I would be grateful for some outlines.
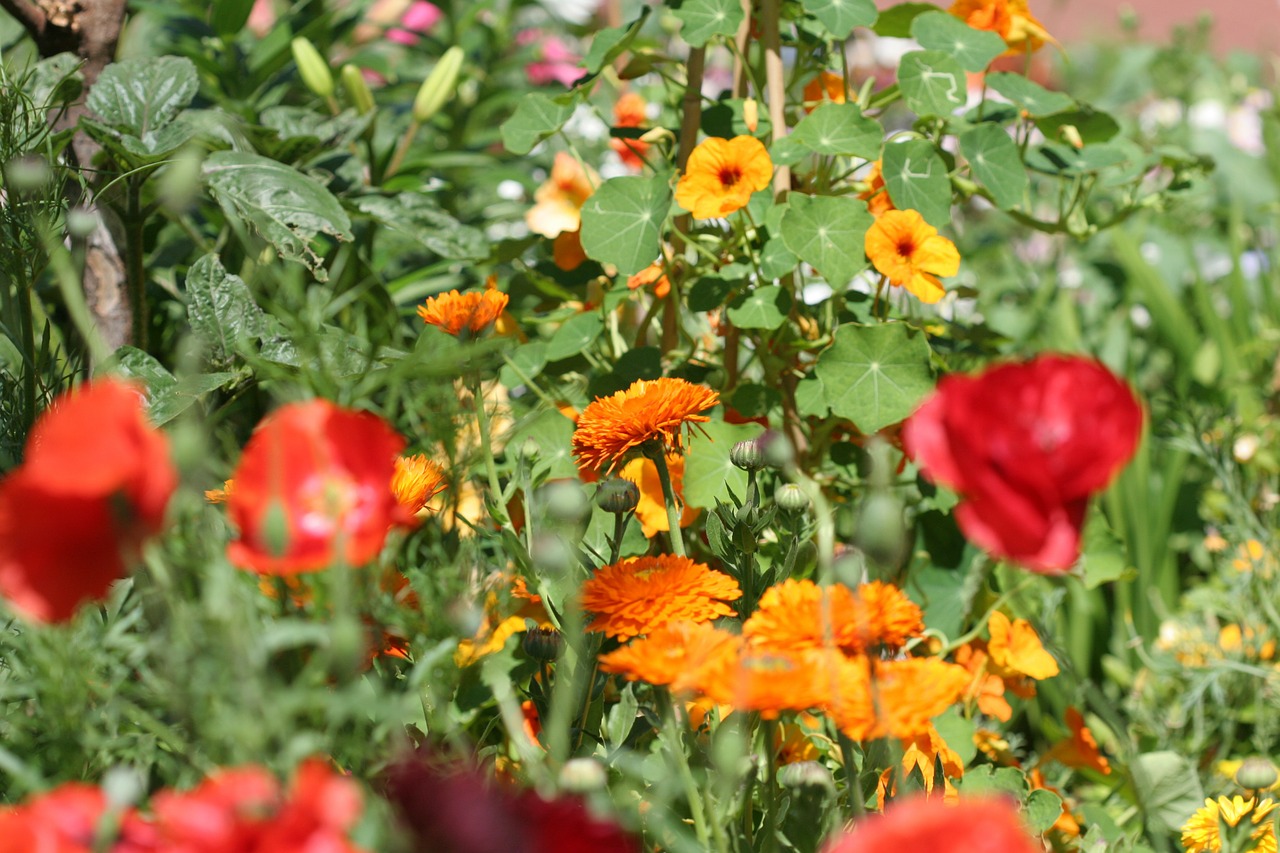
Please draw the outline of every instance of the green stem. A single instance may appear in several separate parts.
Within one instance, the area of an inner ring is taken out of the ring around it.
[[[660,443],[651,443],[646,449],[646,455],[654,461],[662,487],[667,514],[672,550],[676,556],[685,556],[686,553],[680,526],[680,515],[665,455],[664,449]]]
[[[865,812],[865,804],[862,796],[860,772],[855,771],[854,766],[853,741],[841,731],[838,735],[838,740],[845,769],[846,780],[848,787],[849,811],[849,819],[855,820],[864,816]]]
[[[382,177],[384,181],[395,175],[403,163],[421,126],[420,122],[414,119],[410,123],[399,143]]]
[[[777,752],[775,746],[775,737],[778,724],[776,720],[765,720],[763,729],[764,747],[767,758],[767,777],[764,791],[765,795],[765,825],[763,829],[765,837],[762,849],[767,853],[777,850],[778,835],[777,831],[778,797],[777,769]]]
[[[489,513],[500,526],[509,527],[510,520],[502,503],[502,491],[498,477],[489,431],[489,424],[484,404],[483,388],[478,376],[472,386],[478,429],[490,490]]]
[[[127,283],[132,315],[132,337],[134,346],[143,351],[148,350],[148,306],[146,298],[146,278],[144,260],[144,238],[143,233],[144,219],[141,209],[141,185],[139,179],[131,178],[127,181],[126,213],[124,219],[126,243]]]
[[[674,701],[664,689],[661,701],[663,708],[663,726],[660,735],[670,753],[676,762],[678,774],[686,795],[700,848],[704,850],[711,850],[702,799],[702,795],[694,779],[687,757],[682,735],[682,729],[675,712]]]

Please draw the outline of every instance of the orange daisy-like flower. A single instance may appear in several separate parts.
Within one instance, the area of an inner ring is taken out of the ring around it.
[[[773,164],[763,144],[755,137],[743,135],[729,140],[714,137],[706,139],[691,152],[683,175],[676,188],[675,200],[696,219],[703,219],[723,217],[746,206],[752,194],[768,186],[773,176]]]
[[[704,688],[708,696],[718,703],[731,706],[736,710],[757,712],[765,719],[775,719],[784,712],[806,710],[820,705],[828,694],[824,686],[830,683],[830,677],[823,677],[829,669],[828,656],[818,652],[744,649],[739,656],[707,671]]]
[[[956,0],[948,11],[975,29],[995,32],[1003,38],[1008,46],[1004,56],[1017,55],[1037,50],[1046,42],[1054,41],[1045,28],[1030,11],[1026,0]]]
[[[582,586],[582,607],[596,616],[586,629],[624,640],[650,632],[676,621],[706,622],[725,616],[735,615],[735,611],[725,602],[739,599],[743,593],[733,578],[686,557],[663,555],[625,559],[601,569]]]
[[[579,231],[581,224],[581,208],[600,182],[599,175],[583,165],[569,153],[561,151],[557,153],[550,176],[535,193],[535,204],[526,214],[526,223],[532,232],[548,238],[554,238],[565,232]]]
[[[669,521],[657,466],[651,459],[641,457],[629,461],[619,473],[622,478],[633,482],[638,486],[640,494],[635,511],[636,518],[640,521],[644,535],[652,539],[657,533],[669,531]],[[677,453],[668,453],[666,459],[676,500],[683,503],[684,457]],[[680,516],[679,523],[681,528],[687,527],[697,519],[701,510],[684,503]]]
[[[581,412],[572,440],[572,447],[580,468],[603,469],[610,474],[628,454],[650,441],[658,441],[668,448],[682,449],[682,429],[687,423],[708,422],[710,418],[700,413],[718,404],[718,392],[680,379],[663,377],[656,380],[638,380],[625,390],[593,401]]]
[[[1018,619],[1012,622],[1001,612],[993,611],[988,621],[990,639],[987,649],[995,673],[1003,677],[1014,676],[1026,676],[1039,681],[1059,674],[1059,667],[1055,659],[1044,649],[1034,628],[1026,620]]]
[[[825,101],[840,104],[846,103],[846,92],[845,81],[842,75],[829,71],[824,70],[818,75],[811,79],[804,87],[803,96],[806,111],[812,111],[816,106]]]
[[[418,307],[417,312],[426,324],[435,326],[455,336],[467,330],[472,334],[478,334],[497,320],[508,304],[508,295],[495,289],[486,289],[478,292],[461,293],[455,290],[428,298],[424,305]]]
[[[875,160],[865,179],[868,188],[856,197],[867,202],[868,211],[875,217],[880,217],[883,213],[896,209],[888,193],[882,172],[882,164],[881,160]]]
[[[891,736],[904,740],[920,737],[931,729],[931,720],[959,700],[969,682],[969,675],[962,667],[932,658],[915,658],[893,661],[873,661],[864,657],[840,660],[834,693],[828,697],[827,702],[833,719],[841,730],[852,739],[862,741]]]
[[[1045,755],[1043,760],[1054,759],[1067,766],[1078,769],[1093,769],[1103,774],[1111,774],[1109,762],[1100,752],[1096,739],[1084,722],[1082,714],[1075,707],[1068,707],[1065,714],[1065,721],[1070,731],[1070,736],[1057,744]]]
[[[613,652],[600,656],[601,671],[623,675],[629,680],[642,680],[654,685],[667,686],[674,694],[702,694],[708,668],[720,667],[737,656],[741,643],[740,637],[706,623],[679,621],[655,629],[645,637],[636,639]]]
[[[398,502],[412,514],[416,514],[425,508],[427,503],[445,488],[444,472],[423,454],[412,456],[401,456],[396,459],[395,468],[391,484],[392,491]]]
[[[860,585],[855,591],[838,583],[824,589],[810,580],[789,579],[766,590],[752,615],[743,626],[744,635],[753,645],[764,648],[800,651],[826,646],[829,627],[830,642],[847,654],[856,654],[879,645],[898,647],[924,630],[920,608],[894,586],[878,582]]]
[[[959,271],[960,255],[951,241],[943,237],[914,210],[891,210],[880,215],[865,234],[865,252],[878,271],[887,277],[892,285],[904,287],[924,303],[937,303],[946,292],[936,276],[953,276]]]

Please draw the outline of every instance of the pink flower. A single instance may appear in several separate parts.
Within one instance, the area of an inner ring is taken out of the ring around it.
[[[574,85],[587,72],[579,66],[580,58],[561,40],[553,35],[548,35],[536,30],[527,30],[519,33],[516,40],[519,45],[537,44],[538,60],[526,65],[526,74],[531,84],[540,86],[549,85],[554,82],[567,87]]]
[[[428,34],[443,17],[443,13],[437,6],[424,0],[415,0],[405,12],[400,21],[400,28],[390,29],[387,33],[388,40],[402,45],[413,46],[419,42],[422,35]]]

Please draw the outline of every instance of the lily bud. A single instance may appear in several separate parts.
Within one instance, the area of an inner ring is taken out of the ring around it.
[[[359,114],[364,115],[374,111],[376,106],[372,93],[360,69],[352,64],[348,63],[341,69],[341,76],[343,84],[354,106]]]
[[[455,45],[449,48],[441,57],[420,88],[414,100],[412,113],[415,121],[425,123],[437,112],[455,92],[458,78],[465,55],[461,47]]]
[[[331,98],[335,91],[334,79],[330,67],[312,43],[304,37],[295,37],[291,43],[292,54],[304,84],[315,94],[323,98]]]

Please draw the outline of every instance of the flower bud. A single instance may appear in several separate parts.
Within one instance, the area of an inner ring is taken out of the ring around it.
[[[334,95],[335,87],[330,67],[312,43],[304,37],[295,37],[291,43],[292,54],[304,84],[315,94],[324,98],[330,98]]]
[[[604,789],[607,784],[607,773],[604,767],[597,759],[589,757],[580,757],[571,759],[564,764],[559,774],[559,783],[561,788],[568,792],[576,794],[584,794]]]
[[[1275,784],[1280,776],[1275,765],[1267,758],[1259,756],[1254,756],[1244,760],[1235,775],[1235,781],[1243,788],[1250,790],[1263,790],[1270,789]]]
[[[738,468],[748,471],[759,471],[765,467],[764,452],[757,440],[753,439],[739,442],[732,447],[730,453],[730,461]]]
[[[11,191],[20,193],[38,190],[50,181],[52,173],[48,163],[43,156],[35,154],[29,154],[16,157],[9,161],[5,168],[5,179],[8,187]]]
[[[817,761],[800,761],[784,765],[778,772],[778,781],[783,787],[795,789],[816,789],[833,796],[836,792],[835,783],[829,770]]]
[[[620,478],[611,478],[600,483],[597,489],[595,500],[598,507],[608,513],[619,514],[630,512],[636,508],[639,498],[639,490],[637,485],[631,481]]]
[[[744,123],[750,133],[754,134],[757,130],[759,118],[759,106],[757,101],[753,98],[749,98],[744,100],[742,108]]]
[[[757,439],[763,449],[765,465],[775,468],[786,468],[794,459],[794,449],[789,439],[781,433],[773,431],[768,431]]]
[[[876,490],[867,495],[860,510],[854,535],[854,543],[876,565],[887,568],[895,568],[903,562],[911,548],[904,516],[904,506],[902,500],[892,492]]]
[[[542,572],[558,575],[571,571],[578,563],[577,556],[572,545],[562,536],[548,532],[535,533],[530,551],[535,564]]]
[[[561,642],[560,634],[555,628],[547,627],[537,627],[525,631],[522,640],[522,647],[526,655],[535,661],[546,662],[554,662],[558,658]]]
[[[348,63],[342,67],[341,74],[343,85],[353,105],[359,114],[365,115],[374,111],[376,107],[373,95],[361,70],[355,65]]]
[[[66,218],[67,233],[73,238],[82,240],[87,239],[95,232],[100,222],[99,214],[94,210],[86,207],[75,207],[67,211]]]
[[[784,484],[778,488],[775,497],[775,501],[780,508],[789,513],[801,513],[806,511],[810,505],[809,498],[800,487],[794,484]]]
[[[562,480],[547,484],[543,490],[543,504],[548,514],[555,520],[569,522],[580,521],[591,509],[580,483],[576,480]]]
[[[458,78],[464,57],[464,53],[461,47],[455,45],[449,48],[441,57],[420,88],[414,100],[412,112],[414,120],[420,123],[425,123],[438,111],[455,92]]]

